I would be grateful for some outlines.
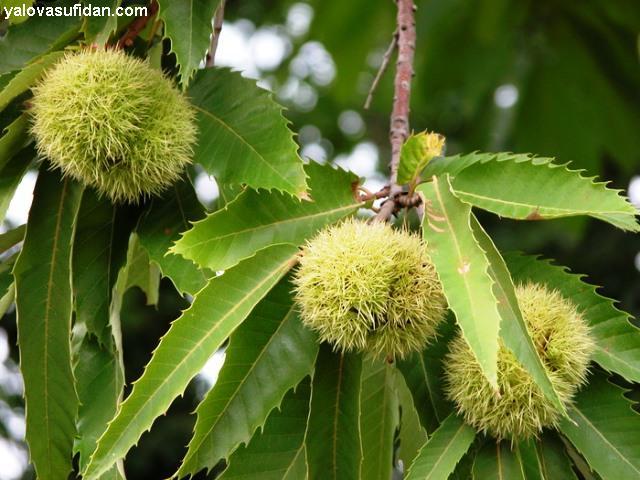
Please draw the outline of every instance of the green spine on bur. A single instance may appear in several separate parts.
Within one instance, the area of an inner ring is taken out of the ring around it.
[[[402,358],[413,351],[421,351],[427,342],[435,336],[437,326],[444,317],[446,306],[440,283],[425,246],[419,237],[404,231],[395,230],[386,223],[369,223],[352,219],[324,230],[307,244],[294,280],[296,299],[303,323],[319,333],[320,340],[330,342],[338,351],[367,351],[379,357],[390,355]]]
[[[141,196],[157,194],[176,181],[192,157],[192,147],[196,137],[195,114],[188,101],[162,73],[151,68],[146,62],[114,50],[85,50],[79,53],[70,53],[50,70],[38,86],[33,89],[32,116],[32,131],[36,139],[39,154],[64,173],[118,202],[137,202]]]
[[[512,352],[501,343],[498,355],[498,383],[500,391],[498,396],[482,373],[480,366],[464,338],[459,334],[451,343],[445,364],[446,389],[449,399],[453,401],[467,422],[477,429],[500,439],[519,440],[537,436],[544,427],[556,428],[561,417],[560,411],[548,400],[532,378],[518,362]],[[554,388],[563,404],[570,406],[577,390],[585,383],[591,354],[594,346],[588,326],[573,304],[555,291],[550,290],[544,285],[530,283],[516,287],[516,294],[521,311],[539,355],[545,366]]]

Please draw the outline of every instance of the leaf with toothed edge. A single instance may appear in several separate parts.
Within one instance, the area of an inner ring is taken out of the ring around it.
[[[53,52],[38,59],[26,66],[14,76],[0,92],[0,111],[4,109],[9,103],[17,97],[25,92],[35,83],[41,78],[46,69],[53,65],[65,55],[64,52]]]
[[[506,264],[493,242],[472,213],[471,218],[471,225],[474,236],[478,242],[480,247],[486,254],[489,261],[489,273],[493,280],[494,293],[498,301],[498,307],[502,320],[500,334],[505,346],[512,351],[518,361],[531,376],[548,400],[553,403],[560,412],[566,415],[566,409],[555,390],[547,371],[534,345],[526,324],[519,307],[512,279]]]
[[[422,184],[416,189],[424,198],[426,206],[422,229],[424,238],[430,249],[430,253],[450,308],[455,314],[464,336],[475,355],[484,374],[492,386],[497,390],[497,365],[499,332],[501,319],[494,291],[494,283],[489,272],[489,262],[485,253],[474,236],[471,226],[471,206],[461,201],[453,194],[448,175],[433,178],[432,182]]]
[[[593,354],[593,360],[606,370],[619,374],[630,381],[640,382],[640,330],[630,322],[630,316],[615,307],[614,301],[597,293],[596,287],[582,281],[584,276],[572,273],[565,267],[554,265],[548,260],[543,260],[538,257],[512,253],[504,256],[514,279],[517,283],[533,282],[545,284],[560,293],[575,304],[589,325],[595,341],[595,350]]]
[[[444,420],[440,426],[426,442],[409,468],[406,475],[406,480],[438,480],[448,478],[474,441],[476,434],[473,428],[465,424],[463,420],[453,412]]]
[[[219,276],[212,278],[207,285],[195,295],[192,305],[173,323],[154,352],[141,377],[135,382],[131,393],[124,402],[100,439],[83,476],[85,480],[96,480],[117,461],[125,456],[128,450],[136,444],[142,434],[150,428],[156,418],[167,410],[175,398],[183,393],[189,382],[204,366],[210,357],[245,319],[257,303],[263,298],[294,264],[298,251],[297,247],[281,243],[265,249]]]
[[[24,379],[24,393],[26,405],[26,438],[37,477],[43,480],[58,480],[66,477],[72,468],[72,454],[73,440],[76,433],[75,421],[78,405],[72,370],[70,338],[73,306],[71,261],[75,223],[82,196],[82,187],[69,179],[63,180],[58,171],[49,171],[43,164],[37,180],[23,248],[14,268],[20,368]]]
[[[171,40],[171,50],[176,56],[183,88],[187,86],[193,74],[205,57],[210,45],[210,38],[213,32],[212,19],[221,0],[157,0],[160,6],[159,15],[165,23],[165,36]]]
[[[300,201],[285,194],[247,189],[225,207],[194,223],[194,227],[183,234],[170,251],[192,260],[201,266],[217,271],[226,269],[271,243],[286,242],[301,244],[323,227],[355,213],[363,204],[356,201],[353,194],[353,186],[359,179],[353,174],[329,165],[321,165],[314,162],[304,166],[308,175],[313,201]]]
[[[167,254],[173,244],[180,237],[180,233],[189,229],[191,223],[202,219],[205,215],[205,209],[198,200],[189,176],[185,175],[182,180],[169,188],[161,197],[157,197],[152,200],[148,209],[142,217],[136,230],[140,244],[147,252],[151,260],[158,265],[163,275],[169,278],[180,292],[193,295],[207,283],[207,276],[191,261],[177,255]]]
[[[297,152],[297,147],[282,111],[282,107],[275,102],[269,92],[258,87],[255,82],[227,69],[216,68],[199,71],[189,89],[188,94],[197,113],[199,135],[193,161],[199,163],[222,184],[245,184],[254,189],[274,189],[302,198],[306,198],[307,183],[302,161]]]
[[[410,465],[414,460],[423,444],[425,443],[428,437],[427,432],[422,426],[416,403],[403,375],[396,374],[394,380],[394,388],[397,393],[400,412],[398,441],[399,439],[399,446],[397,456],[404,466]]]
[[[564,419],[558,428],[571,442],[584,457],[592,468],[605,479],[615,480],[640,478],[640,415],[632,407],[632,403],[624,397],[625,390],[609,382],[605,375],[597,371],[590,376],[588,385],[581,390],[576,397],[575,404],[569,411],[570,419]]]
[[[249,317],[232,335],[225,353],[225,361],[215,384],[196,410],[197,416],[193,437],[190,442],[182,464],[177,474],[178,478],[214,467],[220,459],[226,459],[241,443],[248,444],[256,429],[263,426],[271,411],[279,405],[287,392],[312,372],[318,349],[316,335],[302,325],[290,293],[293,287],[286,278],[278,284],[255,308]]]
[[[272,411],[262,431],[257,432],[246,447],[241,447],[229,458],[228,467],[220,476],[218,480],[299,480],[307,478],[307,467],[304,449],[304,439],[309,411],[310,391],[310,380],[307,376],[300,384],[286,394],[279,409]]]
[[[525,220],[541,220],[580,215],[587,215],[607,222],[619,228],[635,232],[640,231],[640,225],[636,220],[638,210],[621,195],[620,191],[607,188],[606,184],[581,175],[582,171],[568,169],[567,165],[553,164],[553,159],[533,157],[527,154],[474,154],[434,160],[425,170],[435,174],[449,173],[452,177],[452,186],[456,195],[462,200],[503,217]]]

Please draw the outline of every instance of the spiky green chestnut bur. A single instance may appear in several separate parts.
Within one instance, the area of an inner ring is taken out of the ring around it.
[[[151,68],[146,62],[114,50],[85,50],[78,53],[69,53],[47,73],[41,82],[33,89],[32,114],[32,131],[35,137],[39,154],[67,175],[107,196],[116,202],[137,202],[141,196],[158,194],[178,179],[187,164],[191,162],[192,148],[196,135],[194,112],[187,100],[162,73]]]
[[[446,305],[440,284],[426,247],[419,237],[408,232],[394,229],[386,223],[371,223],[350,219],[338,225],[325,229],[307,244],[295,276],[295,296],[303,323],[318,333],[321,340],[329,342],[337,351],[366,351],[380,357],[389,356],[405,357],[409,353],[422,350],[427,342],[435,336],[436,328],[444,317]]]
[[[499,439],[519,440],[536,436],[546,427],[556,428],[562,414],[545,396],[532,378],[517,361],[512,352],[501,343],[498,354],[498,374],[499,396],[486,379],[470,348],[460,333],[452,342],[445,363],[446,392],[466,421],[480,431],[485,432]],[[530,283],[516,287],[516,294],[521,311],[538,353],[546,368],[553,386],[564,405],[568,407],[579,387],[585,383],[589,363],[594,344],[587,324],[572,302],[543,285]]]

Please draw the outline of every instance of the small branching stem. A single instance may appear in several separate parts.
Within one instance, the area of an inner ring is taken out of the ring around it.
[[[118,41],[116,45],[117,50],[133,45],[134,40],[145,27],[150,20],[155,16],[160,6],[156,0],[152,0],[147,9],[147,13],[145,16],[139,17],[133,20],[122,37]]]
[[[365,102],[364,107],[365,110],[369,109],[375,92],[390,62],[392,54],[393,54],[397,46],[398,38],[398,34],[397,29],[393,35],[390,44],[385,52],[383,57],[382,62],[374,79],[372,83]]]
[[[377,221],[387,221],[397,209],[399,200],[402,196],[402,187],[396,183],[400,158],[401,147],[409,135],[409,120],[411,83],[414,72],[413,65],[416,40],[415,19],[415,6],[412,0],[396,0],[397,8],[397,22],[398,52],[394,85],[394,97],[390,128],[391,157],[390,164],[390,188],[389,197],[375,217]]]
[[[206,57],[206,67],[209,68],[214,66],[215,56],[223,23],[224,18],[225,0],[221,0],[215,15],[214,22],[213,34],[212,34],[210,47]]]

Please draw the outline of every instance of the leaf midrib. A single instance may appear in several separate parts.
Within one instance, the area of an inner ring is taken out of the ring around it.
[[[272,165],[267,160],[263,155],[259,153],[251,143],[236,131],[228,124],[223,120],[212,113],[192,103],[193,108],[202,113],[210,117],[230,132],[252,151],[253,151],[260,161],[265,165],[285,183],[290,187],[292,192],[296,190],[296,186],[291,181],[286,178]]]
[[[597,210],[589,209],[567,208],[538,205],[530,203],[526,203],[509,200],[504,200],[499,198],[487,196],[469,192],[458,188],[454,188],[457,193],[479,199],[502,204],[507,205],[525,207],[525,208],[542,209],[553,212],[545,214],[548,216],[552,216],[556,214],[559,216],[564,215],[574,215],[578,212],[584,214],[597,214],[601,215],[614,214],[619,214],[628,216],[633,214],[632,212],[615,210]]]
[[[600,431],[579,409],[576,405],[573,410],[581,417],[582,417],[592,430],[615,452],[623,462],[629,465],[638,475],[640,478],[640,470],[627,459]]]
[[[435,193],[440,204],[442,213],[445,220],[446,221],[454,243],[459,261],[463,263],[462,251],[455,231],[451,223],[450,218],[440,193],[440,187],[437,178],[434,178],[433,184]],[[468,298],[470,299],[474,297],[466,275],[460,275],[463,281]],[[478,318],[478,314],[475,310],[475,302],[472,301],[468,302],[474,318]],[[485,271],[492,289],[494,283],[491,279],[486,271]],[[499,313],[497,318],[500,318]],[[473,233],[471,233],[472,237],[473,239]],[[451,307],[455,311],[455,308]],[[476,328],[476,334],[478,333]],[[470,207],[468,207],[470,211]],[[470,224],[469,227],[471,229]]]
[[[462,422],[455,433],[446,446],[442,453],[438,458],[431,469],[427,476],[424,480],[430,480],[435,472],[438,466],[446,455],[449,450],[455,442],[456,438],[459,436],[462,431],[467,426]]]
[[[280,274],[281,270],[290,263],[291,258],[287,258],[287,260],[283,262],[246,294],[244,296],[242,300],[237,303],[221,317],[213,328],[194,345],[189,354],[184,356],[158,386],[151,395],[148,396],[138,409],[138,413],[142,411],[158,393],[163,386],[168,383],[184,363],[190,358],[195,350],[196,350],[215,333],[217,332],[223,322],[239,309],[244,303],[246,299],[250,297],[272,278]],[[112,446],[101,456],[104,460],[115,448],[117,444],[124,436],[131,424],[130,423],[122,429],[122,433],[116,436],[112,442]],[[111,423],[117,419],[129,399],[133,394],[133,390],[131,394],[122,405],[118,414]],[[97,448],[92,457],[97,454]],[[108,429],[104,432],[103,437],[108,431]],[[193,307],[193,303],[192,305],[187,311]],[[100,439],[97,444],[100,445]],[[87,473],[89,472],[89,468],[87,468]],[[93,463],[92,461],[89,466]]]
[[[215,237],[209,237],[205,240],[193,243],[191,243],[187,248],[179,249],[180,241],[171,249],[179,253],[184,253],[197,247],[214,242],[217,242],[229,237],[237,236],[260,230],[295,222],[301,222],[310,219],[320,217],[347,210],[353,210],[361,204],[356,203],[345,206],[338,207],[330,210],[323,210],[319,212],[315,212],[311,214],[293,217],[287,219],[252,227]]]
[[[206,438],[214,429],[218,424],[221,417],[223,417],[227,409],[232,402],[238,395],[238,393],[245,384],[266,352],[272,344],[275,338],[291,317],[291,316],[295,311],[295,307],[292,305],[289,309],[276,329],[270,337],[267,342],[260,351],[257,357],[232,393],[229,397],[223,408],[220,409],[220,413],[205,434],[201,435],[201,439],[197,444],[197,446],[193,453],[184,459],[184,465],[187,465],[191,458],[199,459],[199,450]]]

